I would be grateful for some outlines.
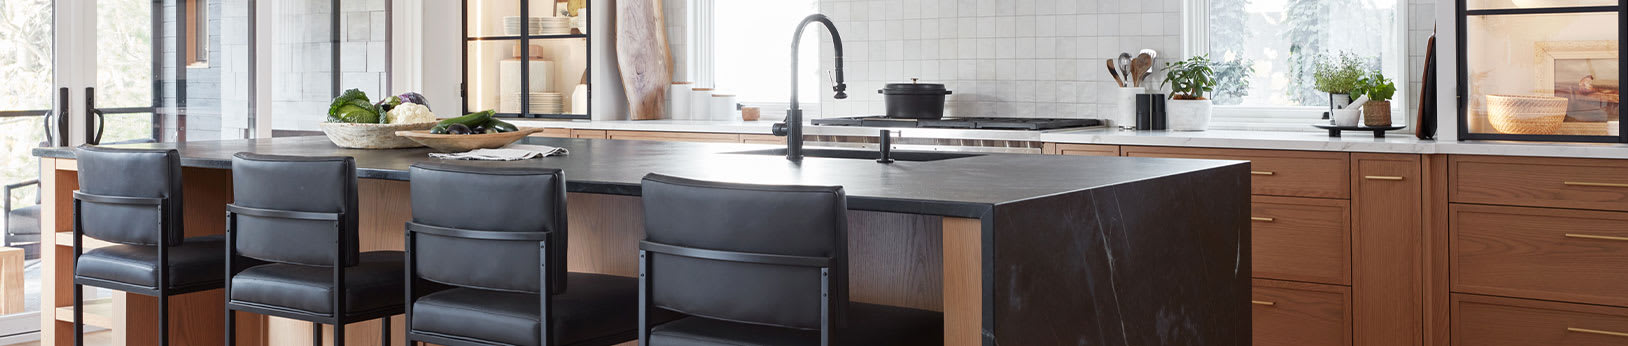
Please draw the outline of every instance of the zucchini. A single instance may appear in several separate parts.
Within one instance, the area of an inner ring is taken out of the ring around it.
[[[466,126],[472,128],[485,124],[493,119],[494,111],[490,110],[477,112],[454,118],[446,119],[439,122],[431,129],[431,134],[444,134],[448,133],[448,127],[454,124],[461,124]]]
[[[502,133],[518,131],[518,129],[515,125],[495,118],[493,118],[484,124],[488,131],[494,133]]]

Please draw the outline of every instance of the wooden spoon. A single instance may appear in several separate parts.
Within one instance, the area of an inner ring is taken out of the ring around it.
[[[1133,80],[1134,86],[1140,87],[1143,78],[1148,75],[1151,71],[1153,60],[1151,56],[1143,52],[1133,59],[1131,63],[1131,74],[1133,74]]]
[[[1106,59],[1106,67],[1111,76],[1112,75],[1119,87],[1126,87],[1125,82],[1120,76],[1115,66],[1115,59]]]

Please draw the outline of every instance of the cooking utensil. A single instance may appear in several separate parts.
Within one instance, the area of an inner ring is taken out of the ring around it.
[[[933,84],[917,83],[917,78],[912,78],[912,83],[890,83],[877,92],[884,95],[886,117],[891,118],[918,119],[942,119],[945,99],[951,92],[942,84]]]
[[[1139,54],[1146,54],[1153,58],[1158,58],[1158,52],[1152,49],[1143,49],[1139,51]]]
[[[1130,86],[1134,82],[1129,78],[1132,78],[1131,69],[1131,64],[1132,56],[1128,53],[1121,53],[1116,59],[1118,71],[1122,73],[1123,77],[1127,79],[1125,82],[1126,86]]]
[[[1114,59],[1106,59],[1106,67],[1111,76],[1114,78],[1119,87],[1126,87],[1125,82],[1120,76],[1116,69]]]
[[[1134,77],[1134,86],[1142,86],[1142,80],[1151,73],[1153,58],[1147,54],[1143,53],[1131,60],[1131,70]]]

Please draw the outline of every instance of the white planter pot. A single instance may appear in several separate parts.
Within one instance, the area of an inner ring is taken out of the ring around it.
[[[1212,102],[1208,100],[1191,100],[1169,99],[1166,103],[1167,129],[1174,131],[1205,131],[1212,116]]]

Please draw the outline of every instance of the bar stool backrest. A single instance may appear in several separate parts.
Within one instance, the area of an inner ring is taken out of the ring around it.
[[[415,270],[420,278],[450,285],[504,291],[535,293],[541,291],[539,267],[542,254],[537,241],[519,241],[518,234],[503,240],[503,233],[546,234],[548,286],[552,294],[563,293],[566,286],[568,237],[564,177],[559,169],[481,166],[477,163],[459,164],[418,163],[410,169],[413,222],[418,225],[447,229],[484,238],[419,233],[412,254],[416,257]]]
[[[232,165],[234,206],[274,211],[341,214],[338,227],[331,221],[262,217],[239,213],[237,217],[236,248],[239,255],[272,262],[318,266],[355,265],[358,257],[358,206],[356,168],[351,157],[307,157],[266,155],[239,153],[234,156]],[[336,249],[335,239],[341,239],[343,248]],[[336,253],[343,258],[335,259]]]
[[[641,246],[649,258],[650,302],[657,306],[696,316],[814,331],[830,320],[821,305],[829,303],[832,317],[840,316],[847,300],[846,259],[846,206],[843,188],[830,186],[783,186],[717,183],[652,174],[643,178],[642,189],[646,237]],[[828,271],[830,277],[822,277],[822,271]],[[828,290],[830,297],[821,297]]]
[[[105,241],[130,245],[157,246],[161,235],[168,246],[180,245],[184,238],[182,198],[182,175],[178,151],[171,149],[121,149],[87,146],[75,148],[78,171],[79,192],[98,196],[136,198],[158,198],[167,200],[168,206],[158,208],[148,205],[101,203],[88,200],[81,200],[80,222],[85,236]],[[167,227],[161,225],[161,210],[168,218]]]

